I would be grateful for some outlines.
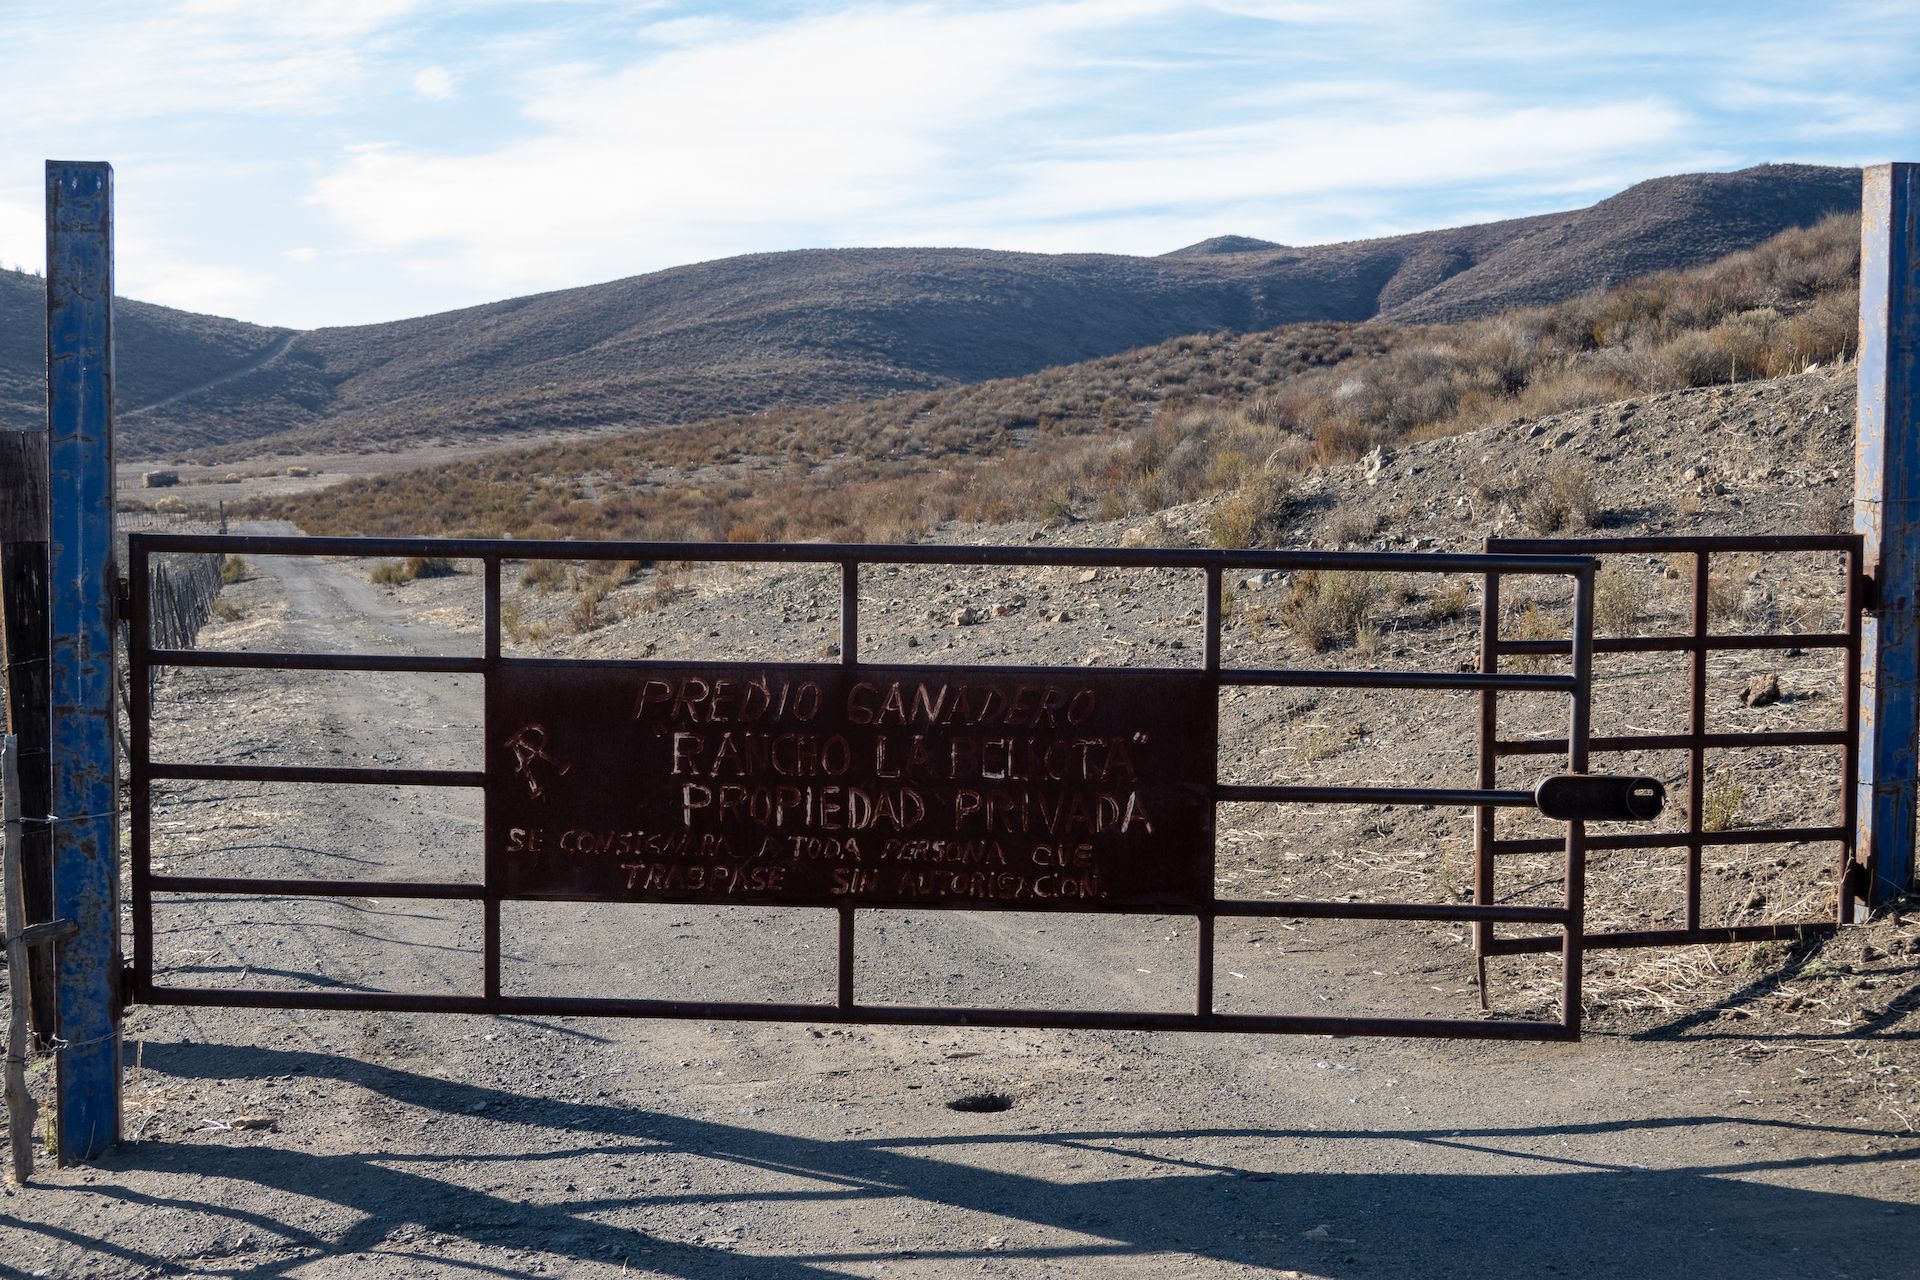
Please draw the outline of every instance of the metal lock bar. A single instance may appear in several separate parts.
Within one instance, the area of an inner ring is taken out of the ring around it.
[[[1652,821],[1665,809],[1666,789],[1660,781],[1646,776],[1565,774],[1543,778],[1535,788],[1534,799],[1539,811],[1548,818],[1560,821]]]

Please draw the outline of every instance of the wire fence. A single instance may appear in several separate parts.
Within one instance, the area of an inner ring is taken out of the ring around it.
[[[221,575],[224,556],[213,554],[168,554],[152,559],[149,607],[152,645],[170,649],[188,649],[194,647],[199,632],[212,617],[222,585]],[[117,558],[122,566],[128,563],[126,535],[136,532],[205,533],[222,532],[225,524],[143,509],[116,513]],[[127,664],[123,661],[117,663],[123,707],[128,704]],[[124,620],[117,629],[117,646],[125,654],[129,631]]]

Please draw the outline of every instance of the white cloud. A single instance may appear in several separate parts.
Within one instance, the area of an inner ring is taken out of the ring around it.
[[[921,6],[829,13],[784,24],[733,30],[719,42],[671,47],[611,71],[573,65],[530,71],[524,113],[541,134],[475,155],[434,155],[387,145],[360,148],[315,184],[314,199],[366,247],[412,251],[417,272],[437,279],[482,278],[494,287],[525,284],[604,262],[619,244],[627,261],[652,265],[764,245],[770,220],[821,239],[825,227],[851,231],[876,216],[972,184],[974,175],[953,170],[961,135],[1044,109],[1069,92],[1055,72],[1076,38],[1165,6],[1102,2],[972,12]]]
[[[197,312],[228,316],[249,314],[274,285],[270,276],[252,270],[189,260],[161,248],[119,235],[116,266],[127,266],[133,269],[116,272],[116,290],[124,296],[163,301],[165,305]]]
[[[1221,95],[1222,125],[1099,135],[1078,111],[1089,82],[1066,73],[1103,37],[1171,7],[1145,3],[1041,5],[987,12],[926,6],[820,14],[778,25],[668,24],[676,42],[646,46],[632,63],[609,69],[575,63],[527,69],[523,113],[539,134],[475,154],[434,154],[389,144],[359,147],[315,183],[312,199],[365,249],[404,254],[413,275],[490,294],[795,244],[938,243],[1156,251],[1222,228],[1222,210],[1244,210],[1250,232],[1285,224],[1326,233],[1340,214],[1282,214],[1290,200],[1503,181],[1576,182],[1589,169],[1677,145],[1688,117],[1659,98],[1549,106],[1518,106],[1486,94],[1401,88],[1388,79],[1332,76]],[[1313,4],[1269,6],[1268,16],[1302,21],[1326,17]]]
[[[1214,205],[1253,198],[1411,187],[1463,186],[1521,175],[1544,177],[1572,173],[1601,160],[1674,143],[1680,135],[1685,116],[1657,100],[1559,108],[1515,108],[1487,102],[1411,112],[1391,103],[1364,118],[1341,113],[1303,113],[1215,129],[1109,139],[1088,154],[1027,164],[1023,180],[1003,197],[1004,204],[1029,216],[1078,217],[1151,197],[1175,205]]]
[[[44,262],[44,214],[42,208],[0,195],[0,258],[29,270],[40,270]]]
[[[122,286],[182,306],[249,297],[284,320],[374,319],[743,252],[816,245],[943,243],[1031,249],[1157,252],[1225,230],[1308,244],[1578,204],[1658,173],[1785,159],[1846,162],[1920,128],[1920,110],[1905,99],[1920,8],[1836,0],[1813,26],[1784,0],[1760,0],[1736,14],[1673,5],[1622,24],[1611,11],[1386,0],[824,0],[725,8],[673,0],[302,0],[75,0],[60,10],[0,0],[10,59],[0,81],[0,260],[40,259],[39,159],[47,155],[104,156],[117,164],[123,229]],[[278,278],[263,293],[251,269]]]
[[[447,100],[453,96],[455,88],[453,77],[445,68],[437,65],[422,69],[413,77],[412,84],[415,91],[421,96],[431,100]]]
[[[366,60],[378,34],[414,8],[414,0],[304,0],[299,4],[262,4],[247,0],[181,0],[168,6],[120,2],[97,6],[87,22],[54,11],[8,19],[9,62],[3,105],[13,126],[58,126],[204,112],[323,112],[339,110],[366,74]],[[86,92],[74,92],[75,75],[84,67]]]

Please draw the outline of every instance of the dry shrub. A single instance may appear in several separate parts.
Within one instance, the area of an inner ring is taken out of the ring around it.
[[[1603,565],[1595,580],[1593,612],[1595,626],[1598,631],[1615,636],[1633,636],[1647,615],[1655,591],[1644,577],[1617,561],[1610,560]]]
[[[1509,638],[1527,641],[1568,639],[1571,628],[1566,619],[1533,597],[1515,603],[1513,608],[1514,622]],[[1512,659],[1511,666],[1515,671],[1531,673],[1548,673],[1557,665],[1553,657],[1546,655],[1519,655]]]
[[[603,579],[589,578],[581,584],[568,615],[569,622],[576,633],[584,633],[594,629],[606,621],[600,608],[607,595]]]
[[[1328,523],[1325,536],[1329,544],[1336,549],[1355,547],[1371,541],[1379,526],[1379,520],[1375,513],[1365,512],[1349,507],[1338,511]]]
[[[1217,546],[1224,548],[1249,547],[1268,541],[1276,526],[1283,518],[1287,506],[1289,486],[1285,478],[1273,472],[1262,470],[1248,483],[1215,505],[1207,514],[1208,529]]]
[[[1161,548],[1182,546],[1183,541],[1178,533],[1162,514],[1156,513],[1143,522],[1127,530],[1120,539],[1120,545],[1125,548],[1148,547]]]
[[[1710,560],[1707,590],[1707,611],[1710,625],[1737,624],[1748,620],[1747,587],[1754,562],[1747,556],[1723,556]]]
[[[1550,535],[1565,530],[1594,527],[1599,523],[1601,512],[1590,467],[1569,458],[1561,457],[1553,460],[1522,506],[1521,514],[1531,528],[1541,535]]]
[[[1428,621],[1436,623],[1454,620],[1465,615],[1471,599],[1473,587],[1471,581],[1463,577],[1436,591],[1429,597],[1422,612]]]
[[[528,563],[522,573],[520,581],[523,586],[535,588],[543,594],[548,594],[561,589],[566,585],[567,573],[565,565],[557,561],[533,561]]]
[[[413,556],[406,561],[403,572],[407,580],[452,576],[458,572],[454,561],[444,557]]]
[[[1310,650],[1320,651],[1338,640],[1355,638],[1364,624],[1369,624],[1371,612],[1383,592],[1378,575],[1354,571],[1330,570],[1304,570],[1293,575],[1279,609],[1280,623],[1295,639]]]
[[[1464,472],[1464,480],[1474,497],[1482,502],[1493,503],[1512,502],[1528,488],[1527,477],[1506,460],[1490,455],[1483,455],[1469,463]]]
[[[1741,810],[1746,798],[1745,788],[1731,772],[1717,769],[1709,778],[1703,790],[1701,829],[1707,832],[1719,832],[1734,829],[1739,823]]]

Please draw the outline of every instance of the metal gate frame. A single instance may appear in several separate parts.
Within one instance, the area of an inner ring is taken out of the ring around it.
[[[1599,654],[1675,652],[1689,654],[1689,723],[1685,733],[1628,733],[1589,738],[1590,753],[1684,749],[1688,754],[1686,831],[1613,833],[1585,837],[1587,850],[1685,848],[1683,927],[1582,933],[1582,945],[1590,949],[1795,940],[1833,931],[1865,910],[1872,873],[1859,857],[1857,776],[1860,729],[1860,681],[1865,583],[1863,538],[1856,534],[1787,536],[1676,536],[1486,539],[1489,554],[1610,555],[1677,555],[1692,558],[1690,629],[1686,634],[1591,638],[1590,649]],[[1791,648],[1841,650],[1843,659],[1844,723],[1837,731],[1708,732],[1707,661],[1711,652]],[[1707,750],[1765,747],[1838,746],[1844,751],[1840,824],[1816,827],[1760,827],[1711,832],[1702,829]],[[1703,849],[1709,846],[1831,841],[1840,845],[1835,912],[1826,920],[1739,926],[1702,926],[1700,918]],[[1844,631],[1809,634],[1775,632],[1715,634],[1710,629],[1709,574],[1713,555],[1836,552],[1845,556]],[[1478,785],[1492,788],[1499,759],[1563,751],[1568,743],[1558,738],[1501,739],[1498,732],[1498,686],[1481,694]],[[1506,639],[1499,634],[1500,579],[1492,574],[1485,578],[1480,670],[1496,673],[1502,656],[1567,655],[1572,647],[1565,639]],[[1501,856],[1551,851],[1550,839],[1496,839],[1494,810],[1481,807],[1476,831],[1475,902],[1497,902],[1496,865]],[[1552,951],[1558,941],[1548,936],[1504,938],[1494,936],[1492,920],[1475,922],[1475,953],[1481,958]]]
[[[197,780],[489,787],[488,771],[156,762],[151,755],[151,674],[160,667],[480,674],[486,681],[484,740],[496,740],[494,673],[517,660],[501,654],[501,565],[509,560],[813,563],[840,568],[840,666],[858,666],[860,569],[879,564],[1188,570],[1202,573],[1204,637],[1200,668],[1216,700],[1223,687],[1273,687],[1554,692],[1570,698],[1568,764],[1575,773],[1587,769],[1595,560],[1577,555],[708,543],[515,541],[479,539],[338,538],[135,533],[130,536],[131,827],[133,955],[123,988],[129,1001],[166,1005],[658,1017],[852,1023],[1575,1040],[1580,1031],[1584,836],[1580,821],[1567,823],[1565,896],[1561,905],[1219,899],[1216,889],[1198,911],[1192,1012],[947,1007],[859,1003],[854,983],[855,904],[818,907],[838,914],[838,986],[832,1004],[506,995],[500,991],[500,907],[494,832],[485,833],[482,883],[305,880],[156,874],[151,864],[151,789],[156,780]],[[1222,576],[1228,570],[1363,571],[1468,575],[1556,575],[1574,580],[1575,621],[1571,674],[1234,668],[1221,666]],[[1243,1014],[1214,1009],[1214,928],[1221,916],[1529,924],[1560,929],[1564,988],[1560,1021]],[[151,640],[150,559],[164,553],[432,557],[479,561],[483,576],[483,652],[473,658],[157,649]],[[155,893],[453,899],[479,902],[483,911],[483,989],[475,995],[351,991],[266,992],[160,984],[154,976],[152,907]],[[1533,792],[1492,789],[1221,784],[1215,766],[1212,802],[1536,807]],[[1185,911],[1121,909],[1126,914],[1183,915]],[[1005,675],[1014,668],[971,668]]]

